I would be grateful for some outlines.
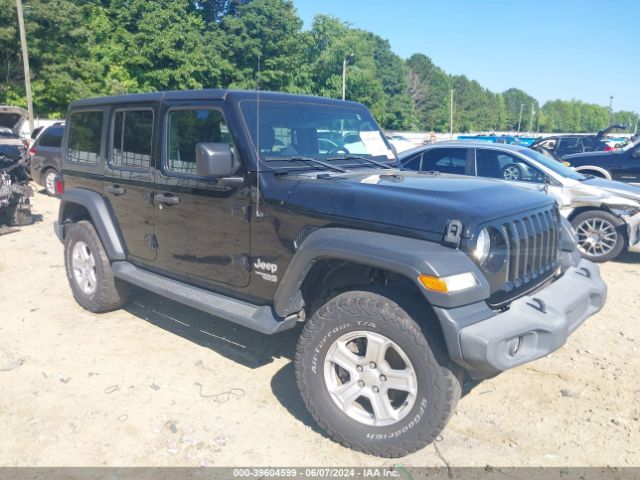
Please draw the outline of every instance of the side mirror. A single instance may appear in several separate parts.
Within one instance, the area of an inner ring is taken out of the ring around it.
[[[632,157],[635,158],[640,158],[640,148],[636,148],[631,154]]]
[[[234,168],[233,155],[228,144],[224,143],[198,143],[196,146],[196,163],[198,175],[209,177],[226,177],[231,176],[234,172]]]

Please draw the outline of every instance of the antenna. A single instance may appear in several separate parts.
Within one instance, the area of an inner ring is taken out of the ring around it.
[[[256,159],[256,179],[257,177],[256,186],[256,218],[261,219],[263,215],[260,209],[260,199],[261,195],[260,190],[260,169],[261,165],[260,156],[260,84],[261,62],[260,54],[258,54],[257,61],[256,95],[256,153],[255,151]]]

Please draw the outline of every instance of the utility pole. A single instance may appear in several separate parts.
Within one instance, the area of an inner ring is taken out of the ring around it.
[[[450,139],[453,139],[453,99],[454,89],[451,89],[450,92]]]
[[[30,80],[30,72],[25,29],[24,24],[22,4],[22,0],[16,0],[17,11],[20,35],[25,81],[25,86],[27,101],[29,121],[30,131],[34,131],[32,94]]]
[[[530,123],[529,128],[529,133],[531,134],[533,131],[533,118],[535,113],[534,104],[532,104],[531,107]]]
[[[638,128],[638,124],[640,119],[640,115],[638,115],[636,119],[636,122],[633,134],[635,136],[637,132]]]
[[[521,124],[523,109],[524,104],[522,103],[521,102],[519,115],[518,130],[518,135],[520,132],[521,128]]]
[[[342,73],[342,100],[346,100],[346,85],[347,65],[348,63],[353,60],[354,56],[354,54],[349,54],[343,58]]]
[[[608,116],[607,125],[608,127],[611,123],[612,107],[613,96],[610,96],[610,102]]]

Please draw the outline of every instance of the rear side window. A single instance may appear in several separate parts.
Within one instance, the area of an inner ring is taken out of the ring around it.
[[[121,110],[115,112],[113,119],[111,149],[111,161],[113,165],[118,166],[132,168],[148,168],[150,164],[153,127],[153,110]]]
[[[465,175],[466,171],[466,165],[467,149],[463,148],[436,148],[423,154],[421,171],[436,171],[444,173],[457,174]]]
[[[213,109],[177,109],[169,112],[168,121],[167,169],[173,172],[191,175],[197,175],[196,158],[196,144],[201,143],[231,143],[229,132],[221,112]]]
[[[38,140],[38,145],[45,147],[49,147],[60,148],[64,131],[62,127],[50,127],[44,131]]]
[[[100,154],[101,138],[104,115],[102,111],[83,111],[71,113],[69,127],[68,151],[67,158],[69,162],[92,163],[97,163]]]

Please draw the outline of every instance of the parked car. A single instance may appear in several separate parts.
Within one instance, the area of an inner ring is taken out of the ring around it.
[[[557,156],[561,158],[566,155],[577,153],[614,150],[607,142],[605,137],[611,130],[628,128],[624,125],[614,124],[594,134],[577,134],[557,135],[541,137],[534,141],[530,146],[532,147],[539,146],[551,151]]]
[[[622,182],[640,184],[640,137],[634,140],[623,147],[609,152],[596,152],[568,155],[562,158],[564,162],[575,168],[575,170],[584,174]]]
[[[63,143],[64,192],[55,231],[63,243],[67,277],[76,302],[93,313],[121,308],[132,284],[268,335],[291,329],[303,323],[294,362],[297,384],[308,411],[331,438],[353,449],[387,457],[404,456],[432,442],[446,425],[460,397],[463,373],[481,379],[539,358],[559,348],[584,321],[602,308],[607,292],[596,265],[580,257],[570,225],[559,214],[555,201],[549,196],[488,179],[425,175],[398,169],[394,152],[368,110],[359,103],[279,93],[213,90],[150,93],[82,100],[70,104]],[[329,152],[317,139],[331,139],[326,130],[333,130],[344,144]],[[506,224],[520,232],[518,238],[499,235]]]
[[[3,222],[13,225],[25,225],[31,223],[31,197],[33,193],[29,185],[29,179],[30,175],[28,157],[25,146],[19,134],[22,125],[27,115],[26,110],[18,107],[0,106],[0,214],[3,218]]]
[[[38,184],[43,187],[48,195],[53,196],[57,195],[62,192],[57,192],[58,180],[61,176],[62,142],[64,131],[64,124],[60,123],[42,129],[29,150],[29,154],[31,159],[31,172],[33,180]]]
[[[418,148],[400,155],[400,161],[405,168],[422,171],[433,171],[499,179],[528,189],[546,191],[557,199],[561,214],[569,220],[577,233],[578,247],[584,257],[592,261],[601,262],[613,259],[626,249],[635,252],[640,252],[640,188],[583,175],[545,155],[528,148],[506,145],[493,145],[482,142],[459,141],[442,143],[432,146]]]

